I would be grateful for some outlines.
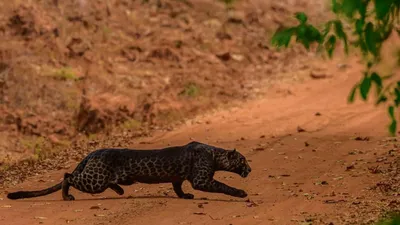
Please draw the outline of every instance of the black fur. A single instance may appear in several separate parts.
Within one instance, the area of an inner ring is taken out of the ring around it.
[[[226,185],[213,179],[215,171],[228,171],[238,174],[243,177],[247,177],[251,170],[245,157],[235,150],[228,150],[197,142],[192,142],[186,145],[153,150],[111,149],[102,149],[92,152],[81,161],[72,173],[65,173],[64,180],[60,183],[50,188],[38,191],[21,191],[7,194],[9,199],[16,199],[37,197],[50,194],[61,189],[64,200],[74,200],[75,198],[69,194],[69,190],[70,186],[87,193],[100,193],[110,188],[120,195],[124,194],[124,190],[118,185],[131,185],[136,182],[147,183],[172,183],[174,190],[178,197],[186,199],[191,199],[195,197],[192,194],[184,193],[181,186],[184,181],[188,180],[194,189],[209,192],[222,193],[233,196],[242,198],[247,196],[246,192]]]

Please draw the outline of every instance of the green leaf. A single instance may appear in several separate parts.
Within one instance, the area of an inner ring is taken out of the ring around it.
[[[346,37],[346,33],[344,32],[342,22],[340,20],[336,20],[333,22],[335,26],[335,31],[336,35],[340,38]]]
[[[368,53],[368,47],[365,41],[366,40],[361,40],[360,45],[360,47],[362,51],[363,55],[367,55]]]
[[[384,95],[383,95],[379,96],[379,97],[375,104],[378,105],[387,101],[388,100],[386,96]]]
[[[334,21],[335,28],[335,32],[338,37],[343,40],[344,44],[344,46],[346,54],[348,54],[348,49],[347,36],[343,29],[343,26],[341,21],[339,20],[335,20],[337,21]]]
[[[332,35],[331,35],[327,41],[325,45],[325,47],[327,51],[330,58],[332,57],[334,49],[335,49],[336,43],[336,36]]]
[[[394,106],[389,106],[388,108],[388,112],[391,119],[394,120],[395,119],[394,112]]]
[[[340,11],[341,7],[340,2],[339,4],[336,0],[332,0],[332,12],[335,12],[333,13],[338,14]]]
[[[389,126],[389,131],[392,136],[395,136],[397,128],[397,121],[393,119],[390,125]]]
[[[325,38],[329,32],[333,23],[334,22],[330,21],[326,23],[324,28],[323,31],[322,38]]]
[[[321,43],[323,40],[322,36],[319,30],[313,26],[312,25],[308,25],[307,28],[306,36],[310,38],[313,41],[317,41],[315,42]]]
[[[305,24],[307,21],[307,15],[303,12],[297,12],[295,15],[295,16],[299,21],[301,24]]]
[[[280,47],[285,46],[283,47],[288,47],[289,44],[291,39],[292,35],[294,35],[294,28],[288,28],[278,31],[276,31],[272,38],[271,42],[272,44],[273,45],[279,48]]]
[[[385,28],[385,26],[381,26],[381,30],[380,28],[379,31],[381,34],[379,40],[381,42],[382,42],[388,39],[391,34],[393,30],[393,24],[387,24]]]
[[[367,8],[370,1],[371,0],[365,0],[367,1],[363,0],[365,1],[360,1],[357,9],[358,9],[360,16],[363,19],[361,20],[365,20],[367,12]]]
[[[368,96],[369,91],[371,86],[371,81],[370,77],[366,76],[365,76],[360,85],[360,93],[363,100],[366,100]]]
[[[306,39],[307,25],[303,24],[302,24],[298,26],[296,30],[296,34],[299,39],[299,40]]]
[[[377,94],[379,95],[382,90],[383,85],[381,77],[375,72],[374,71],[371,75],[370,80],[371,78],[371,81],[375,83],[377,87]]]
[[[377,19],[382,20],[383,20],[389,16],[390,9],[393,3],[393,0],[375,0],[374,2],[375,7],[375,11]]]
[[[356,30],[355,28],[356,33],[361,34],[363,33],[365,22],[365,20],[361,19],[357,19],[355,23],[355,26]]]
[[[345,15],[349,18],[353,18],[353,16],[356,10],[360,7],[361,4],[361,0],[343,0],[342,7],[342,9]]]
[[[380,76],[380,75],[375,72],[374,71],[371,75],[371,80],[375,82],[379,87],[382,87],[382,80]]]
[[[359,87],[358,83],[357,85],[354,86],[351,91],[348,97],[348,101],[349,103],[353,103],[355,98],[355,94],[357,90]]]
[[[307,36],[307,26],[304,24],[302,24],[298,26],[296,30],[296,36],[297,34],[296,42],[302,43],[304,47],[308,50],[309,50],[310,46],[310,42],[314,41],[310,39]]]
[[[395,134],[397,127],[397,123],[394,112],[394,106],[389,106],[388,108],[388,112],[390,117],[392,121],[389,127],[389,132],[393,135]]]
[[[397,108],[400,104],[400,90],[397,88],[395,88],[394,91],[395,97],[394,101]]]
[[[376,35],[374,31],[374,25],[370,22],[366,25],[365,32],[365,38],[366,44],[370,52],[375,56],[379,55],[378,54],[377,47],[376,45],[377,45]]]

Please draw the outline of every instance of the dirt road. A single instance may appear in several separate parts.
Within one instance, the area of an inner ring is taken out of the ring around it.
[[[176,197],[170,184],[151,185],[139,184],[125,188],[125,196],[119,197],[112,191],[93,196],[72,190],[77,200],[72,202],[61,201],[61,192],[39,198],[14,201],[9,201],[4,195],[0,203],[0,223],[9,225],[18,224],[156,224],[164,225],[181,224],[312,224],[347,224],[352,221],[358,224],[376,218],[382,206],[396,197],[386,197],[371,189],[381,178],[378,174],[371,173],[369,169],[380,164],[376,159],[394,146],[385,139],[387,118],[385,110],[378,110],[369,104],[359,103],[347,105],[346,98],[352,85],[358,80],[360,72],[354,68],[335,74],[334,78],[315,80],[287,88],[283,84],[272,88],[263,99],[241,104],[236,108],[225,110],[202,116],[172,131],[165,133],[160,132],[142,140],[149,144],[138,144],[130,147],[149,149],[155,147],[184,144],[192,140],[203,142],[227,148],[238,148],[250,161],[253,171],[247,179],[228,173],[218,173],[216,177],[222,182],[246,190],[249,194],[248,199],[237,199],[227,196],[195,191],[185,182],[183,189],[196,195],[194,200],[181,200]],[[25,182],[6,191],[43,188],[58,183],[64,172],[73,170],[73,162],[69,169],[49,172],[48,174],[32,177]],[[298,132],[298,127],[302,128],[305,132]]]

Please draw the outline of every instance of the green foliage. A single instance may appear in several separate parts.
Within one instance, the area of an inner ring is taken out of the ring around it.
[[[229,6],[233,4],[236,0],[218,0],[224,3],[225,5]]]
[[[188,84],[184,87],[184,88],[179,94],[180,96],[193,97],[191,98],[196,97],[200,94],[200,90],[198,86],[194,83],[190,83]]]
[[[389,218],[386,218],[381,220],[376,223],[376,225],[400,225],[400,214],[392,214],[394,215],[390,215]]]
[[[389,37],[394,30],[400,34],[400,29],[395,28],[399,24],[400,0],[331,0],[331,11],[336,14],[336,18],[325,23],[321,30],[308,23],[307,15],[301,12],[296,13],[295,17],[298,21],[298,25],[277,30],[271,40],[272,44],[278,48],[283,47],[288,47],[293,37],[295,37],[297,43],[301,43],[308,51],[312,45],[316,45],[318,51],[325,51],[330,58],[332,57],[338,42],[342,42],[345,53],[348,54],[349,44],[359,49],[363,55],[364,59],[368,59],[365,63],[366,69],[363,77],[352,89],[348,97],[349,103],[354,102],[357,93],[359,93],[363,101],[367,100],[373,86],[376,90],[376,104],[388,103],[388,110],[391,121],[389,128],[390,134],[395,135],[397,128],[397,121],[396,110],[400,104],[400,82],[386,84],[382,81],[389,77],[384,77],[372,68],[381,61],[381,49],[383,44]],[[351,24],[352,32],[344,30],[343,22]],[[349,37],[356,39],[349,42]]]
[[[142,125],[140,121],[134,119],[130,119],[128,120],[127,120],[123,123],[121,127],[125,129],[139,129]]]
[[[73,81],[79,80],[79,78],[75,73],[72,68],[68,67],[64,67],[62,68],[54,71],[54,73],[50,75],[56,79],[65,80],[75,80]]]
[[[34,138],[27,139],[23,139],[21,140],[21,144],[26,148],[34,152],[33,157],[33,158],[37,160],[43,158],[45,152],[43,151],[45,143],[45,139],[42,137],[32,137]]]
[[[272,42],[275,46],[279,47],[283,46],[287,48],[293,35],[296,36],[296,42],[303,44],[309,50],[311,43],[315,42],[320,43],[322,39],[322,35],[321,35],[320,31],[313,26],[307,23],[307,17],[304,13],[300,12],[295,15],[300,24],[298,26],[285,29],[275,33],[272,38]]]

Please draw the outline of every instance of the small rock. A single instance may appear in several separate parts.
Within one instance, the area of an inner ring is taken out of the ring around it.
[[[206,215],[206,213],[200,212],[195,212],[192,214],[197,215]]]
[[[229,11],[228,15],[229,15],[228,21],[227,22],[238,24],[242,24],[245,19],[245,14],[244,12],[236,11]]]
[[[355,168],[354,165],[350,165],[346,167],[346,171],[347,171],[351,170]]]
[[[247,201],[246,206],[249,207],[256,207],[259,205],[257,204],[253,201],[247,200],[246,203]]]
[[[216,35],[217,38],[221,40],[232,40],[232,36],[226,32],[217,32]]]
[[[225,52],[227,53],[217,54],[216,55],[219,59],[223,61],[227,61],[231,59],[232,57],[232,56],[229,52]]]
[[[47,217],[37,216],[33,217],[36,219],[43,220],[47,219]]]
[[[360,141],[368,141],[371,139],[368,137],[356,137],[355,140]]]
[[[297,132],[301,133],[299,132],[304,132],[307,131],[299,126],[297,128]]]
[[[244,60],[244,56],[239,54],[232,54],[231,57],[233,60],[240,62]]]
[[[100,207],[98,206],[91,206],[90,209],[100,209]]]
[[[338,180],[342,180],[344,178],[340,176],[340,177],[333,178],[333,180],[337,181]]]
[[[349,67],[347,64],[344,64],[341,63],[337,64],[337,67],[340,69],[345,69]]]
[[[310,77],[314,79],[324,79],[332,76],[329,76],[326,74],[322,72],[313,71],[311,72],[310,73]]]
[[[324,185],[328,185],[328,182],[326,181],[322,181],[321,184]]]
[[[344,200],[337,200],[330,199],[322,201],[326,204],[335,204],[340,202],[344,202]]]
[[[322,181],[320,182],[316,182],[315,185],[328,185],[328,182],[326,181]]]
[[[388,151],[388,155],[393,156],[395,156],[395,154],[397,150],[392,149]],[[1,197],[0,200],[2,200]]]
[[[266,149],[263,147],[258,147],[253,150],[255,151],[263,151]]]
[[[316,112],[315,115],[316,116],[321,116],[321,113],[320,112]]]
[[[375,167],[370,167],[368,168],[371,173],[375,174],[382,173],[382,170],[379,169],[379,165]]]
[[[50,141],[54,144],[60,144],[60,140],[53,134],[51,135],[48,136],[48,137]]]

